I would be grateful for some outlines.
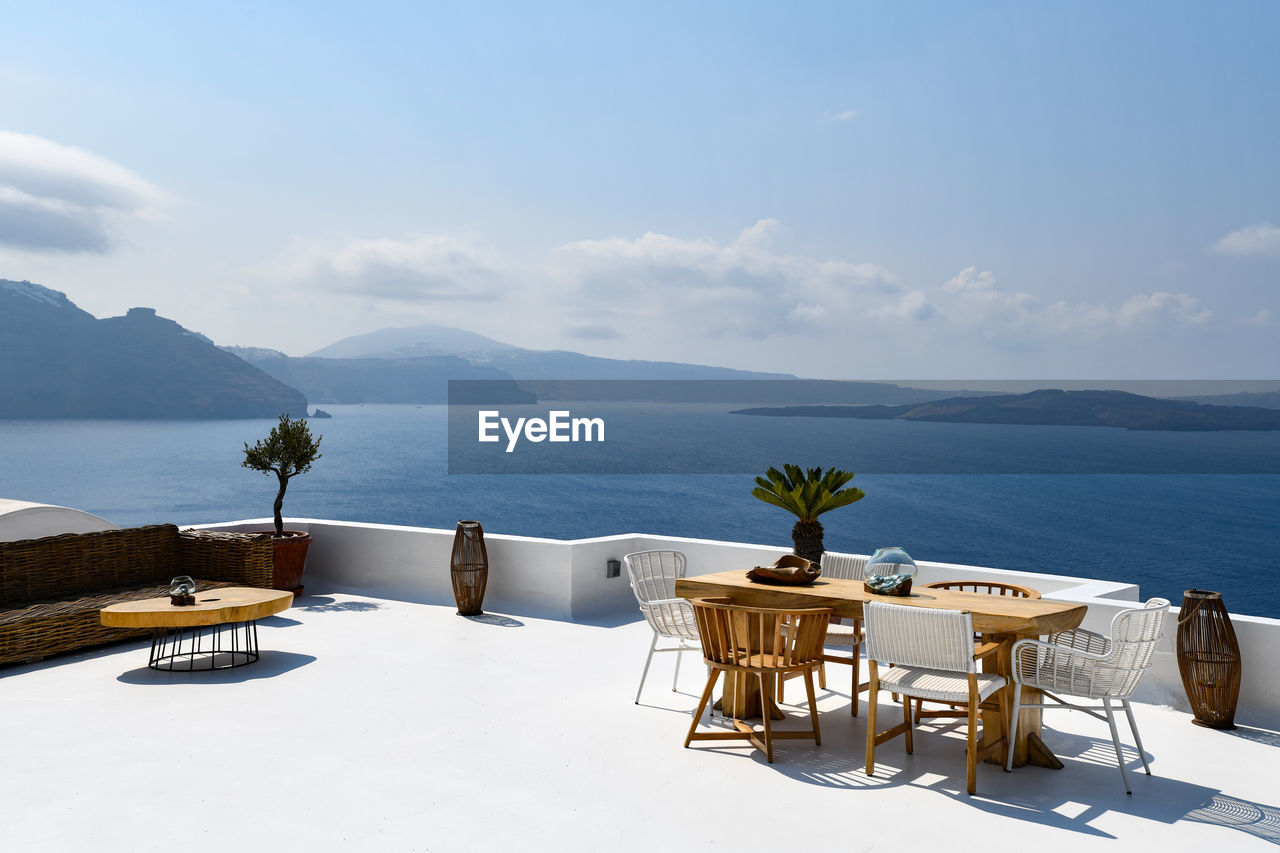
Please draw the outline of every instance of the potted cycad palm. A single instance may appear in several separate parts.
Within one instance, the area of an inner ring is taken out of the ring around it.
[[[245,443],[242,466],[268,474],[275,474],[278,482],[278,491],[273,505],[274,519],[273,543],[274,549],[274,588],[292,591],[296,596],[302,593],[301,579],[304,570],[307,550],[311,541],[310,533],[283,530],[282,505],[290,479],[310,470],[312,464],[321,457],[319,447],[322,436],[312,437],[307,421],[303,418],[293,419],[287,414],[281,414],[278,423],[266,438],[251,446]]]
[[[786,464],[783,471],[773,468],[768,469],[765,476],[756,478],[757,487],[752,490],[752,495],[761,500],[787,510],[798,518],[792,530],[795,555],[820,564],[824,549],[824,528],[817,518],[822,514],[862,499],[866,493],[855,487],[844,488],[855,474],[835,469],[810,468],[806,471],[796,465]]]

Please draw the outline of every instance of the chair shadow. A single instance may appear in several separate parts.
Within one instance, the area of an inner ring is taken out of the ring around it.
[[[510,617],[497,614],[487,613],[482,614],[462,617],[474,623],[494,626],[499,627],[524,627],[525,623]]]
[[[1280,809],[1232,797],[1219,793],[1213,795],[1209,802],[1185,815],[1185,820],[1233,828],[1273,844],[1280,845]]]
[[[759,764],[805,784],[849,790],[876,791],[886,787],[909,786],[928,789],[985,812],[1091,837],[1111,839],[1115,836],[1093,824],[1108,813],[1119,812],[1173,825],[1182,820],[1233,829],[1280,846],[1280,811],[1278,807],[1234,797],[1211,788],[1143,773],[1137,750],[1126,745],[1122,749],[1135,793],[1130,796],[1122,791],[1112,741],[1046,730],[1045,741],[1068,766],[1060,772],[1025,766],[1007,776],[999,766],[980,765],[977,794],[970,796],[965,792],[963,740],[953,735],[964,727],[951,720],[925,720],[917,731],[916,755],[910,756],[888,744],[877,749],[876,775],[866,776],[861,748],[865,735],[865,718],[860,718],[851,732],[835,734],[825,720],[848,711],[844,705],[823,714],[824,747],[792,741],[776,751],[775,763],[769,766],[763,754],[742,742],[698,749],[710,753],[748,758]],[[1068,794],[1051,776],[1046,786],[1033,785],[1036,773],[1073,773]],[[948,755],[938,760],[940,750]]]
[[[315,662],[316,656],[269,650],[262,650],[258,661],[248,665],[223,669],[187,671],[181,670],[154,670],[145,666],[123,673],[116,679],[123,683],[147,686],[169,686],[177,684],[217,684],[240,683],[274,677]]]

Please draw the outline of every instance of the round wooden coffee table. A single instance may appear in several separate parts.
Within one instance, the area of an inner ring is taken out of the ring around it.
[[[152,628],[152,644],[148,666],[154,669],[187,671],[231,668],[255,662],[259,657],[256,620],[289,609],[293,599],[292,592],[242,587],[224,587],[196,593],[196,605],[174,606],[167,596],[112,605],[100,610],[100,620],[105,627]]]

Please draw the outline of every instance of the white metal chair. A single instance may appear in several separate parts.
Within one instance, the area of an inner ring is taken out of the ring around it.
[[[1119,741],[1111,700],[1118,700],[1125,711],[1145,772],[1150,776],[1150,770],[1129,701],[1143,674],[1150,664],[1170,606],[1168,599],[1152,598],[1141,607],[1123,610],[1112,619],[1110,637],[1080,628],[1050,636],[1047,641],[1021,640],[1014,644],[1012,651],[1014,691],[1011,738],[1015,737],[1019,709],[1024,708],[1064,708],[1080,710],[1108,722],[1126,794],[1132,794]],[[1021,685],[1037,688],[1056,704],[1025,704],[1021,702]],[[1101,700],[1101,705],[1088,706],[1068,703],[1055,694]],[[1011,768],[1011,754],[1006,761],[1007,768]]]
[[[1040,599],[1042,593],[1029,587],[1005,582],[969,579],[941,581],[925,584],[919,589],[942,589],[993,595],[1004,595],[1017,598]],[[917,722],[925,718],[936,717],[965,717],[964,712],[951,707],[943,710],[923,709],[923,700],[916,699],[915,717]],[[979,635],[975,637],[975,644],[980,645],[987,639]]]
[[[682,653],[686,651],[700,652],[699,636],[692,606],[688,600],[675,597],[675,581],[685,575],[687,560],[682,552],[669,550],[655,550],[628,554],[623,557],[631,587],[641,610],[653,631],[653,636],[635,700],[637,705],[655,652],[677,652],[672,691],[676,690]],[[678,641],[678,645],[665,648],[657,648],[659,637]]]
[[[869,682],[859,682],[860,672],[860,649],[864,634],[862,619],[852,619],[848,625],[833,619],[827,627],[824,645],[851,649],[850,656],[823,654],[824,665],[819,671],[819,686],[826,690],[825,662],[852,666],[851,714],[856,717],[858,713],[858,693],[869,688]],[[821,559],[822,577],[860,581],[864,579],[864,570],[868,557],[864,555],[851,555],[826,552]],[[783,695],[779,684],[779,699]]]
[[[977,742],[978,710],[1007,685],[1003,675],[978,671],[977,661],[999,650],[999,643],[985,643],[974,649],[972,613],[867,601],[863,609],[866,631],[865,642],[870,674],[869,710],[867,730],[866,772],[869,777],[875,772],[875,746],[904,733],[907,754],[913,751],[912,697],[967,706],[968,728],[966,787],[969,794],[976,793],[976,763],[1011,743],[1002,733],[979,750]],[[876,732],[878,694],[882,686],[903,695],[904,722],[882,732]],[[881,677],[878,669],[881,662],[894,665]],[[988,707],[998,707],[998,698]]]

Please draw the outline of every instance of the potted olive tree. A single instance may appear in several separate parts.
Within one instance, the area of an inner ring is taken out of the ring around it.
[[[783,471],[770,467],[765,476],[756,478],[757,487],[752,490],[752,495],[761,500],[787,510],[798,518],[792,530],[795,555],[819,564],[824,552],[824,528],[817,519],[821,514],[857,501],[866,496],[863,491],[855,487],[844,488],[855,474],[835,469],[812,468],[805,471],[796,465],[786,464]]]
[[[313,462],[320,458],[319,447],[322,436],[313,437],[305,418],[293,419],[287,414],[281,414],[277,425],[272,428],[269,435],[252,446],[245,442],[242,466],[277,476],[278,490],[273,506],[274,516],[274,588],[292,591],[296,596],[302,592],[301,578],[305,567],[306,554],[311,540],[309,533],[283,530],[282,504],[290,479],[295,476],[309,471]]]

